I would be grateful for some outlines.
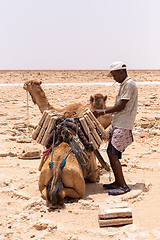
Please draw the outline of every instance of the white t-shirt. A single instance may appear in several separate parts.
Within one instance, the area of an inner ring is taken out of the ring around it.
[[[125,100],[129,100],[126,105],[124,109],[119,112],[116,112],[112,114],[112,123],[113,127],[122,128],[132,130],[134,125],[135,118],[137,113],[138,95],[138,90],[135,82],[128,76],[120,85],[119,92],[116,98],[115,104],[120,100],[124,99]]]

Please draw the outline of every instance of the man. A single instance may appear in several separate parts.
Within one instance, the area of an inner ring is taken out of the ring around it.
[[[110,71],[108,76],[112,76],[116,82],[120,83],[120,86],[118,94],[116,97],[115,104],[114,106],[108,109],[101,110],[99,109],[93,112],[96,117],[109,113],[113,113],[112,116],[112,125],[110,129],[110,134],[108,147],[107,152],[113,172],[114,173],[115,181],[110,184],[104,184],[103,187],[107,189],[112,189],[107,193],[110,195],[117,195],[126,193],[130,191],[130,189],[127,185],[124,178],[120,161],[118,160],[122,158],[122,153],[126,148],[126,147],[132,143],[133,141],[132,131],[137,111],[138,91],[135,82],[127,75],[126,64],[119,62],[113,62],[110,67]]]

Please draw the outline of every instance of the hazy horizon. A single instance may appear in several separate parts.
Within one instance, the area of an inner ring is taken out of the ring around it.
[[[5,70],[107,70],[113,61],[122,61],[126,64],[128,69],[137,70],[160,70],[160,32],[159,28],[160,18],[160,0],[116,0],[112,1],[108,0],[26,0],[0,0],[0,27],[1,31],[0,48],[0,69]]]

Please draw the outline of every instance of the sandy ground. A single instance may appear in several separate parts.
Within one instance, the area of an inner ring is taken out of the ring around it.
[[[99,181],[95,183],[87,183],[84,197],[79,200],[65,200],[65,209],[53,210],[46,205],[46,201],[42,199],[38,187],[38,181],[39,173],[38,168],[40,159],[20,159],[19,156],[25,148],[36,148],[42,151],[43,147],[31,139],[33,129],[38,123],[42,115],[37,106],[33,104],[29,95],[29,117],[27,114],[27,96],[21,85],[12,86],[10,85],[1,85],[7,83],[11,84],[16,83],[22,84],[27,80],[40,80],[44,83],[93,82],[102,82],[113,81],[106,78],[107,71],[0,71],[0,146],[0,203],[1,207],[0,216],[0,239],[38,239],[83,240],[100,239],[104,240],[109,239],[160,239],[160,161],[160,85],[156,84],[142,85],[138,84],[139,94],[139,105],[133,133],[134,135],[134,143],[127,148],[123,155],[122,164],[125,177],[128,184],[132,191],[124,195],[114,197],[108,195],[107,190],[103,190],[102,183],[109,183],[109,174],[103,169]],[[108,96],[107,105],[112,106],[119,87],[117,84],[110,86],[95,85],[91,86],[56,86],[42,85],[48,98],[50,103],[55,107],[60,108],[74,102],[81,102],[86,105],[89,101],[90,95],[97,93],[102,93]],[[120,204],[127,204],[131,208],[133,216],[133,224],[119,227],[112,227],[100,228],[98,221],[98,213],[99,209],[102,205],[106,207],[112,205]],[[160,71],[149,71],[129,71],[129,75],[137,82],[150,81],[156,81],[160,82]],[[108,160],[105,150],[106,142],[101,147],[101,152],[107,162]]]

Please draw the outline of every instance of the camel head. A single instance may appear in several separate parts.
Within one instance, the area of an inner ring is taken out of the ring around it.
[[[43,83],[41,81],[33,80],[29,80],[25,82],[23,86],[23,89],[27,90],[28,92],[29,90],[29,89],[35,85],[38,85],[39,86]]]
[[[29,92],[30,95],[34,104],[37,104],[42,114],[45,111],[43,110],[47,110],[51,109],[55,110],[49,103],[44,91],[41,86],[42,82],[40,81],[32,80],[30,81],[31,80],[24,82],[23,89],[24,89]]]
[[[33,102],[34,104],[38,103],[36,101],[36,95],[40,95],[40,94],[44,96],[45,96],[44,92],[41,87],[40,85],[43,83],[40,81],[32,80],[28,80],[30,81],[26,81],[23,86],[23,89],[29,92],[31,96]]]
[[[104,109],[105,107],[105,103],[107,99],[107,95],[105,96],[102,95],[104,94],[100,94],[98,93],[92,96],[90,96],[90,99],[91,109]]]

